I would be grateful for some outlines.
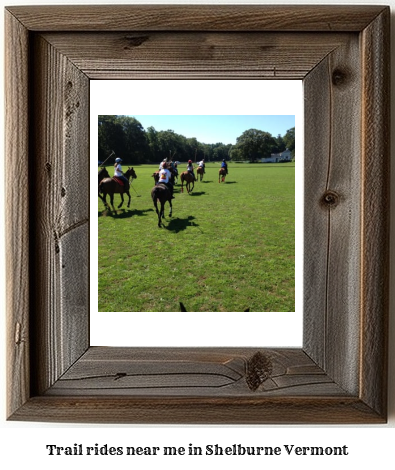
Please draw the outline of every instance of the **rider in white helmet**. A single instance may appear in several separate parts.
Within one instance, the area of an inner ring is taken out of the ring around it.
[[[114,177],[118,178],[124,182],[126,188],[130,187],[129,186],[129,182],[127,178],[125,177],[123,173],[121,164],[122,160],[121,158],[117,158],[115,159],[114,170]]]

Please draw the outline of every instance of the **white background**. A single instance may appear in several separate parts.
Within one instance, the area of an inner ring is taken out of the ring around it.
[[[91,110],[91,212],[95,214],[104,207],[96,193],[98,115],[131,114],[189,115],[192,109],[194,115],[221,114],[243,115],[274,114],[295,115],[297,145],[296,186],[297,201],[295,205],[296,227],[296,312],[256,313],[243,313],[243,321],[240,321],[240,313],[198,313],[191,329],[194,314],[146,312],[142,315],[125,312],[110,313],[97,311],[98,260],[97,255],[98,225],[96,217],[91,219],[91,345],[122,346],[196,346],[232,346],[301,347],[302,341],[303,307],[302,303],[303,229],[303,94],[302,81],[297,80],[269,81],[228,81],[224,80],[146,81],[123,81],[91,81],[90,88]],[[132,184],[139,194],[139,179]],[[251,324],[257,326],[251,332]],[[168,327],[177,324],[177,329]]]
[[[161,467],[200,469],[203,465],[209,468],[216,466],[232,468],[248,465],[259,468],[269,465],[290,465],[297,469],[357,468],[394,468],[393,444],[395,436],[394,381],[394,293],[391,297],[390,334],[390,416],[388,425],[371,426],[150,426],[53,425],[44,423],[14,423],[5,421],[4,373],[5,369],[4,314],[0,324],[2,341],[0,369],[1,379],[0,452],[0,465],[4,468],[27,468],[54,469],[85,468],[92,465],[97,469],[106,468],[113,465],[120,469]],[[208,444],[230,445],[239,443],[245,446],[282,446],[286,444],[301,446],[348,446],[350,455],[346,457],[305,457],[301,456],[259,457],[166,457],[162,456],[152,457],[48,456],[45,445],[71,446],[75,443],[90,446],[107,444],[111,446],[186,446],[190,444],[203,447]],[[323,2],[305,0],[290,2],[270,0],[270,4],[298,3],[307,4],[387,4],[394,8],[395,0],[384,2],[343,2],[339,1]],[[13,0],[2,4],[23,5],[27,3],[44,4],[95,4],[112,3],[98,0],[79,2],[41,1],[31,2]],[[2,217],[0,259],[4,259],[4,217]],[[245,4],[248,2],[192,2],[197,3]],[[1,279],[3,287],[5,278],[4,263],[1,263]],[[138,2],[160,4],[179,3],[167,0],[154,2]],[[392,245],[391,272],[394,266],[393,246]],[[392,136],[395,129],[395,119],[393,119]],[[0,46],[0,54],[3,54],[3,42]],[[2,297],[2,312],[4,312],[4,297]],[[3,125],[0,138],[4,139]],[[262,4],[265,2],[252,2],[248,4]],[[1,11],[0,25],[4,23]],[[117,3],[134,3],[117,0]],[[2,104],[4,109],[3,95],[1,95]],[[3,94],[3,83],[0,89]]]

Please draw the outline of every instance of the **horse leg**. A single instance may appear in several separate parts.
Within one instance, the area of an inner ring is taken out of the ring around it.
[[[154,201],[154,205],[158,218],[158,227],[161,227],[161,219],[159,209],[158,211],[157,200],[155,196]]]
[[[107,204],[105,199],[105,195],[103,196],[101,196],[100,192],[98,195],[99,197],[102,201],[106,208],[107,208]]]
[[[172,203],[171,199],[169,199],[169,203],[170,207],[169,217],[173,216],[172,215]]]
[[[124,202],[124,199],[123,192],[120,193],[121,198],[121,202],[118,206],[118,208],[121,208]]]
[[[103,199],[104,205],[105,205],[107,210],[111,210],[109,204],[108,206],[107,197],[107,193],[103,193]]]
[[[126,193],[128,197],[128,202],[127,207],[130,208],[131,199],[130,192],[131,191],[127,191]]]
[[[114,193],[110,193],[110,203],[114,212],[116,212],[114,205]]]
[[[158,226],[161,227],[161,219],[164,218],[165,218],[164,211],[164,202],[162,201],[160,201],[161,205],[160,209],[159,224]]]

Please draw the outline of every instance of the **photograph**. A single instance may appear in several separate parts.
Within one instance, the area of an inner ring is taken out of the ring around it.
[[[295,115],[98,115],[98,155],[90,157],[98,159],[98,308],[100,312],[167,312],[171,311],[238,312],[295,312],[295,160]],[[161,82],[154,84],[160,91]]]

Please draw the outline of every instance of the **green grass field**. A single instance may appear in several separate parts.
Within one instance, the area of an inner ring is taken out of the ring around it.
[[[149,193],[154,183],[151,176],[158,166],[145,165],[134,167],[138,178],[132,182],[130,210],[126,208],[127,196],[123,207],[114,214],[106,210],[99,199],[98,225],[98,256],[99,272],[98,295],[99,311],[145,311],[160,312],[179,311],[180,300],[190,312],[242,312],[248,308],[252,311],[294,311],[295,271],[295,164],[230,164],[228,176],[225,183],[218,184],[219,163],[208,163],[203,182],[196,182],[192,193],[180,193],[180,184],[176,185],[172,219],[168,217],[169,207],[166,203],[164,227],[158,229],[157,216]],[[120,195],[115,195],[115,207],[120,203]],[[184,171],[184,166],[180,165],[179,172]],[[114,171],[109,167],[110,175]]]

